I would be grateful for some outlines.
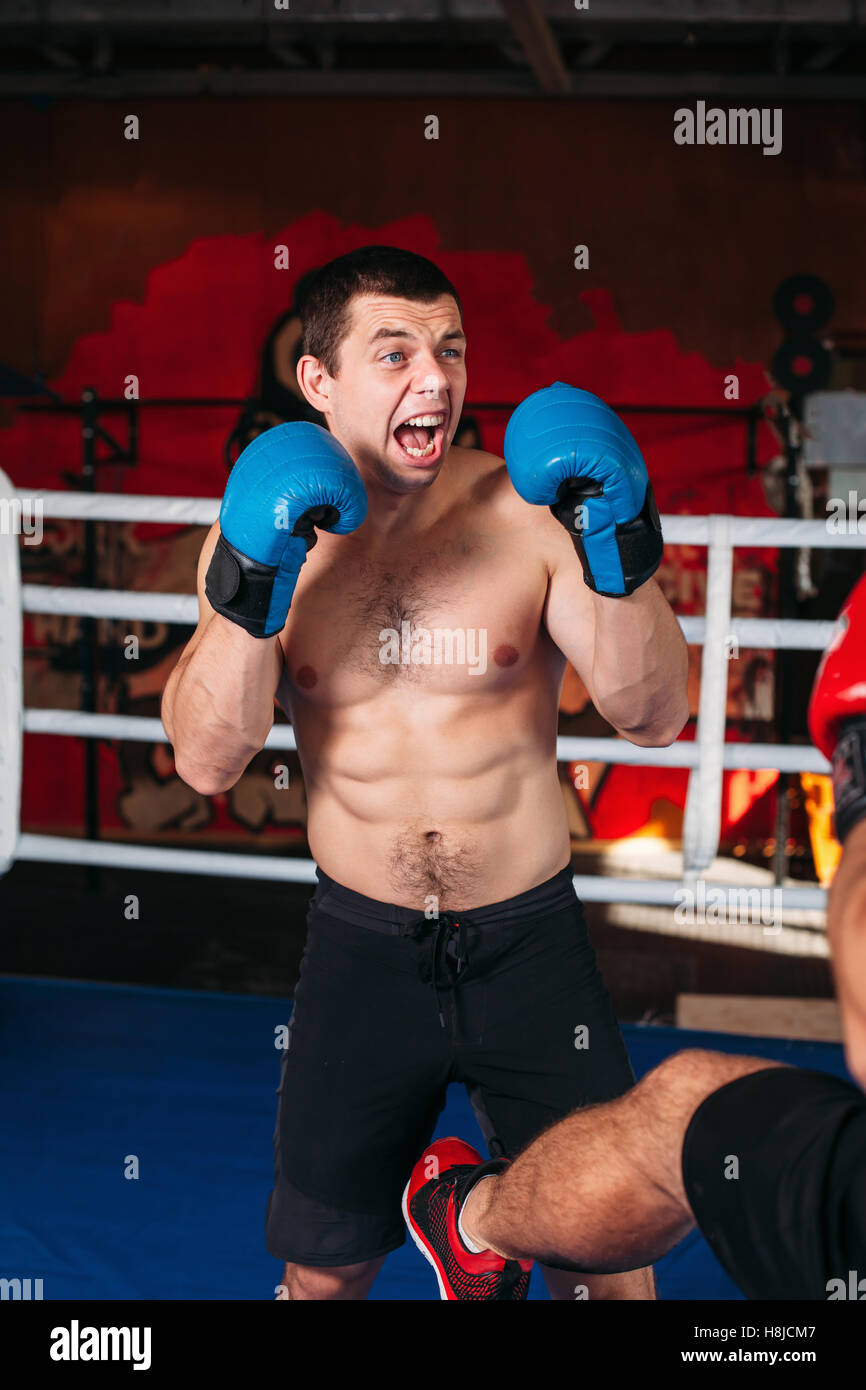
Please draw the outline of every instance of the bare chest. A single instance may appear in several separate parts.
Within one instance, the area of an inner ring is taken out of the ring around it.
[[[402,686],[455,695],[476,693],[520,680],[536,657],[548,574],[540,554],[516,553],[506,536],[453,536],[428,545],[400,549],[375,557],[335,537],[321,556],[312,551],[297,588],[284,638],[286,673],[278,696],[285,709],[284,698],[334,706],[374,697],[377,692]]]

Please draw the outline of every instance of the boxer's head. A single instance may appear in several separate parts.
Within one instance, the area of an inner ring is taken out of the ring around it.
[[[307,284],[300,308],[304,329],[303,354],[298,363],[298,381],[305,397],[325,418],[329,428],[349,451],[365,475],[393,492],[406,493],[427,487],[436,478],[458,425],[466,387],[465,348],[461,306],[455,289],[434,263],[407,250],[371,245],[327,263]]]

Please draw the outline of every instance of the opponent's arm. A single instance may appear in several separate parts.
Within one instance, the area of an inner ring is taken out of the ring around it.
[[[505,458],[515,490],[528,502],[547,506],[563,529],[551,545],[545,621],[551,636],[582,678],[599,712],[630,741],[647,747],[672,743],[688,718],[688,651],[674,614],[652,577],[662,557],[661,528],[650,482],[636,442],[614,412],[595,395],[558,382],[526,399],[510,419],[505,438]]]
[[[858,1083],[866,1090],[866,577],[862,578],[842,607],[836,632],[819,665],[811,695],[808,716],[812,739],[832,765],[836,834],[844,849],[831,887],[827,916],[827,933],[842,1018],[847,1066]]]

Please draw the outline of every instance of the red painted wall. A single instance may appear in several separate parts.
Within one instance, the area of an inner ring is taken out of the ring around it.
[[[514,400],[557,378],[572,381],[613,401],[721,404],[724,375],[738,373],[743,404],[765,393],[765,365],[780,335],[768,303],[777,281],[802,268],[824,276],[836,292],[838,324],[851,334],[866,328],[866,292],[860,272],[866,157],[860,109],[825,105],[785,109],[783,154],[771,158],[752,148],[682,148],[672,142],[674,102],[590,103],[466,100],[213,100],[0,105],[0,138],[13,155],[6,173],[8,216],[0,227],[6,329],[2,359],[22,370],[41,368],[64,397],[94,384],[103,395],[120,395],[127,374],[139,376],[143,395],[243,395],[252,389],[261,340],[303,271],[353,246],[376,240],[407,246],[437,259],[463,296],[469,339],[469,400]],[[662,511],[765,511],[760,485],[744,478],[741,424],[629,417],[648,462]],[[100,477],[104,488],[219,497],[225,482],[221,445],[235,412],[145,414],[138,468]],[[132,527],[106,533],[101,582],[122,587],[192,589],[200,534]],[[29,738],[23,815],[28,828],[72,829],[81,824],[80,746],[73,741]],[[5,412],[2,464],[21,488],[66,487],[62,473],[80,470],[74,422]],[[77,704],[77,678],[56,657],[74,643],[76,625],[28,618],[28,704]],[[154,804],[138,817],[128,797],[137,777],[165,787],[173,777],[156,749],[131,777],[120,750],[103,750],[105,827],[143,834]],[[152,632],[153,663],[105,684],[102,706],[152,713],[171,660]],[[80,560],[80,527],[55,527],[45,552],[26,555],[30,579],[57,582],[57,565],[70,581]],[[772,555],[739,553],[746,609],[758,613],[771,601]],[[699,585],[686,600],[682,573],[701,569],[701,556],[677,556],[666,578],[682,612],[702,610]],[[612,779],[598,829],[622,834]],[[230,835],[257,820],[227,807],[214,826]],[[125,141],[122,121],[132,111],[141,119],[141,140]],[[290,271],[273,270],[273,246],[289,246]],[[440,140],[424,140],[425,115],[440,116]],[[485,433],[486,446],[499,450],[505,416]],[[573,246],[589,247],[589,270],[573,269]],[[671,773],[669,797],[680,802],[686,774]],[[761,433],[761,459],[777,449],[768,431]],[[205,826],[204,813],[193,805],[186,824]]]

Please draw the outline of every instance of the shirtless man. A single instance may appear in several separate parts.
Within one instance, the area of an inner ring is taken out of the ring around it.
[[[574,664],[601,714],[631,742],[649,747],[671,744],[687,720],[687,649],[676,619],[653,578],[662,542],[643,463],[627,430],[598,399],[564,386],[551,387],[556,427],[587,408],[604,422],[602,445],[588,428],[592,457],[562,471],[562,448],[538,452],[532,407],[513,438],[512,479],[501,459],[452,446],[466,391],[466,340],[457,291],[434,264],[405,250],[370,246],[328,263],[307,289],[298,384],[331,433],[303,424],[279,426],[254,440],[232,471],[220,515],[202,549],[198,574],[200,621],[165,689],[163,717],[180,777],[205,795],[228,790],[266,741],[276,699],[294,724],[308,805],[308,837],[318,876],[281,1074],[266,1245],[284,1263],[285,1298],[364,1299],[387,1253],[405,1241],[400,1197],[414,1162],[429,1141],[450,1080],[465,1082],[491,1153],[514,1155],[546,1126],[580,1106],[621,1096],[635,1081],[572,885],[568,829],[556,766],[557,700],[567,660]],[[652,1298],[652,1270],[586,1274],[592,1297]],[[503,1262],[497,1297],[524,1298],[529,1275]],[[573,1298],[572,1275],[543,1266],[552,1298]],[[573,496],[560,480],[578,472],[592,479]],[[452,635],[437,649],[423,631]]]

